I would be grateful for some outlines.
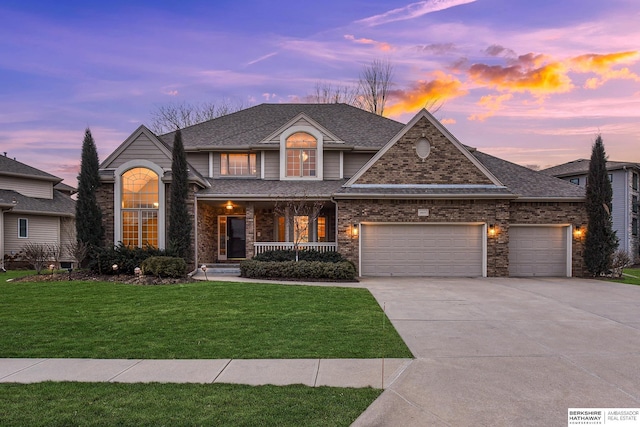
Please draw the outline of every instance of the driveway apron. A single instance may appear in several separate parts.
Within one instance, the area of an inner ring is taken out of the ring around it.
[[[491,278],[475,279],[421,278],[365,278],[362,282],[373,294],[413,353],[416,359],[356,421],[354,426],[567,426],[568,408],[640,408],[640,286],[581,279],[533,279]]]

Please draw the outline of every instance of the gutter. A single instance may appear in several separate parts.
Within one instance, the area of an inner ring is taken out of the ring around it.
[[[423,200],[436,199],[511,199],[517,199],[517,196],[512,194],[489,194],[485,193],[469,194],[398,194],[364,193],[353,194],[351,193],[341,193],[332,195],[336,199],[341,199],[345,200],[352,199],[419,199]]]

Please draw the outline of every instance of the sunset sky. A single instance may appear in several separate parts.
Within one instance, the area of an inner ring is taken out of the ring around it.
[[[354,84],[363,65],[379,58],[394,65],[392,96],[387,105],[387,116],[405,122],[435,97],[444,104],[435,114],[462,143],[522,165],[550,166],[579,158],[588,158],[596,135],[602,134],[609,159],[640,162],[640,4],[638,0],[427,0],[412,3],[398,0],[325,0],[320,2],[260,0],[135,1],[113,0],[108,2],[0,0],[0,152],[65,179],[66,184],[75,185],[85,127],[91,128],[102,161],[141,124],[150,124],[151,110],[170,103],[233,102],[248,106],[266,102],[304,102],[317,83]]]

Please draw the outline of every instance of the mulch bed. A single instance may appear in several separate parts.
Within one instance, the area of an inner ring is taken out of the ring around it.
[[[140,285],[155,285],[178,284],[196,282],[191,277],[177,278],[161,278],[153,276],[139,276],[123,274],[115,275],[101,275],[95,274],[89,271],[74,271],[70,273],[57,272],[52,274],[47,271],[44,271],[40,274],[13,279],[14,282],[41,282],[64,281],[84,281],[107,282]]]

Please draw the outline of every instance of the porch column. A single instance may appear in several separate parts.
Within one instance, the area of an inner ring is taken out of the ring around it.
[[[249,259],[254,256],[255,228],[255,211],[253,203],[247,203],[245,207],[246,219],[246,258]]]

